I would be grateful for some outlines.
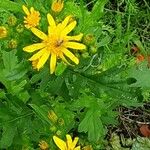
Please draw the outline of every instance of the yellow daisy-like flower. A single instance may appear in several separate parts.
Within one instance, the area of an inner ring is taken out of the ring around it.
[[[75,27],[77,22],[75,21],[70,22],[70,20],[71,16],[67,16],[61,24],[60,22],[57,26],[53,18],[49,13],[47,16],[49,25],[51,25],[48,28],[48,35],[47,35],[38,29],[36,28],[31,28],[31,31],[38,37],[42,40],[42,41],[43,42],[30,45],[23,48],[24,51],[32,53],[30,52],[33,52],[39,50],[37,53],[32,56],[29,60],[32,61],[38,60],[36,67],[38,71],[46,62],[51,55],[50,62],[50,72],[51,74],[54,73],[56,66],[57,58],[61,58],[62,60],[68,64],[69,64],[65,57],[66,56],[72,60],[75,64],[78,64],[79,63],[79,59],[71,52],[67,49],[69,48],[78,50],[82,50],[86,48],[86,47],[84,44],[76,42],[76,41],[80,41],[83,35],[82,33],[78,35],[74,36],[68,36],[67,34],[71,32],[74,28]]]
[[[40,19],[40,15],[39,11],[34,10],[33,6],[32,8],[31,6],[30,10],[25,6],[23,4],[22,8],[25,13],[27,16],[25,17],[24,18],[25,27],[29,29],[33,27],[35,27],[39,25],[39,22],[41,18]]]
[[[55,143],[60,150],[80,150],[80,146],[75,147],[77,146],[76,145],[79,139],[78,137],[75,137],[73,141],[71,137],[71,136],[67,134],[66,137],[67,141],[65,142],[56,136],[53,136],[53,139]]]
[[[58,13],[59,12],[63,9],[64,3],[64,1],[62,0],[53,0],[53,2],[51,8],[53,11]]]

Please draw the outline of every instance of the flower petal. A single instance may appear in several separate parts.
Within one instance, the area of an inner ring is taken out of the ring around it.
[[[70,15],[68,16],[64,19],[64,20],[61,25],[63,29],[66,27],[69,22],[69,21],[72,16]]]
[[[50,15],[52,14],[47,14],[47,16],[48,22],[50,26],[56,26],[56,24],[54,18]]]
[[[82,148],[79,146],[75,148],[73,149],[75,150],[80,150]]]
[[[70,135],[68,133],[66,136],[67,141],[67,145],[68,149],[72,149],[72,139]]]
[[[73,146],[70,148],[74,149],[79,139],[78,137],[75,137],[73,141],[71,146]]]
[[[46,51],[48,49],[44,48],[42,49],[31,57],[29,60],[32,61],[39,59]]]
[[[55,143],[60,150],[66,150],[67,148],[66,143],[62,140],[59,138],[55,136],[53,136],[53,139]]]
[[[79,63],[79,59],[67,49],[62,49],[62,52],[68,57],[75,63],[78,64]]]
[[[39,60],[38,65],[37,63],[37,67],[38,71],[42,66],[43,68],[43,66],[46,62],[50,54],[50,51],[46,51],[41,57]]]
[[[48,35],[50,35],[54,33],[55,33],[56,29],[56,27],[54,26],[48,26]]]
[[[30,10],[31,13],[35,13],[33,12],[35,11],[33,7],[31,7]]]
[[[71,22],[68,26],[67,25],[61,33],[61,37],[63,37],[73,30],[77,23],[78,22],[75,21]]]
[[[22,7],[22,8],[26,15],[30,15],[30,13],[28,9],[24,4]]]
[[[83,35],[81,32],[79,35],[73,36],[68,36],[65,38],[69,41],[73,40],[78,41],[80,41],[82,39]]]
[[[83,44],[75,42],[66,42],[65,46],[68,48],[77,49],[77,50],[82,49],[86,49],[86,46]]]
[[[57,57],[55,53],[53,53],[51,54],[50,65],[50,73],[53,74],[55,70],[56,66]]]
[[[33,27],[32,29],[31,27],[31,31],[38,37],[43,40],[47,39],[47,35],[38,29]]]
[[[33,52],[37,50],[41,49],[45,47],[45,44],[43,43],[35,43],[37,44],[33,44],[25,47],[22,49],[27,52]]]

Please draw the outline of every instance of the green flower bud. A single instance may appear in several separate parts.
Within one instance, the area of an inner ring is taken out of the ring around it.
[[[15,49],[17,46],[17,40],[13,39],[11,39],[8,44],[8,47],[12,49]]]
[[[7,21],[8,25],[13,26],[15,26],[17,22],[17,18],[13,15],[9,17]]]
[[[95,38],[93,34],[88,34],[83,38],[83,42],[87,45],[91,45],[94,44],[95,40]]]
[[[16,28],[16,29],[18,33],[22,33],[24,30],[24,26],[21,24],[19,24]]]

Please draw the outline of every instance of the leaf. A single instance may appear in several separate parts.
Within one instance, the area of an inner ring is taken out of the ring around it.
[[[135,142],[134,142],[132,147],[131,150],[149,150],[150,148],[150,139],[149,138],[137,137]]]
[[[17,131],[17,128],[15,124],[5,124],[3,128],[2,139],[1,137],[0,144],[0,148],[3,149],[8,148],[12,143],[15,135]]]
[[[100,119],[100,114],[97,109],[98,108],[92,108],[88,110],[84,118],[79,125],[78,130],[79,132],[83,132],[87,133],[88,131],[88,138],[90,141],[94,141],[94,142],[98,141],[101,136],[104,135],[104,128]]]
[[[100,138],[104,136],[106,131],[105,132],[105,127],[103,125],[101,118],[101,116],[103,113],[104,112],[103,109],[105,107],[103,102],[99,102],[98,99],[95,98],[91,96],[86,96],[88,95],[84,94],[78,100],[74,102],[73,106],[76,107],[77,111],[78,110],[80,109],[78,108],[85,109],[85,115],[81,122],[80,123],[78,129],[79,132],[83,132],[88,133],[88,137],[89,141],[97,142]]]
[[[3,73],[4,75],[7,79],[13,81],[11,80],[16,80],[21,78],[26,74],[27,70],[25,68],[25,64],[21,63],[18,63],[18,59],[16,55],[16,50],[13,50],[9,52],[3,51],[2,53],[2,57],[4,66]]]
[[[129,86],[133,87],[139,87],[146,88],[150,88],[150,76],[149,78],[150,74],[150,70],[147,66],[146,62],[145,61],[141,63],[137,66],[135,66],[129,70],[129,77],[137,79],[135,80],[137,81]]]
[[[3,9],[8,10],[14,12],[22,12],[22,9],[21,5],[20,5],[17,3],[13,2],[9,0],[1,0],[0,3],[0,8],[5,8]]]
[[[2,53],[2,57],[4,65],[5,71],[6,69],[9,73],[9,71],[13,71],[15,69],[18,62],[16,54],[16,50],[13,50],[9,52],[3,51]]]
[[[60,76],[65,70],[67,67],[64,63],[59,63],[56,68],[55,73],[56,76]]]
[[[98,20],[102,17],[104,10],[104,8],[105,4],[109,1],[107,0],[97,0],[97,1],[94,6],[91,12],[91,18],[93,18],[93,20]]]
[[[48,124],[52,124],[51,123],[47,116],[48,116],[48,111],[46,111],[44,105],[40,107],[34,104],[29,104],[33,109],[38,116],[41,120],[47,122]]]

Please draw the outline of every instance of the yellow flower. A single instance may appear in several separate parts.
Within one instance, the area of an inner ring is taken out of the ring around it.
[[[41,150],[47,150],[49,146],[46,141],[43,140],[39,142],[39,146]]]
[[[37,53],[32,56],[29,60],[32,61],[39,60],[36,67],[38,71],[44,65],[50,56],[51,54],[50,63],[50,72],[51,74],[54,73],[56,66],[57,58],[61,58],[62,60],[68,64],[69,64],[65,57],[66,56],[72,60],[75,64],[78,64],[79,63],[79,59],[71,52],[67,49],[69,48],[78,50],[82,50],[86,48],[87,47],[83,44],[74,41],[80,41],[83,35],[82,33],[78,35],[74,36],[68,36],[67,34],[71,32],[74,28],[75,27],[77,22],[75,21],[70,22],[70,20],[71,16],[67,16],[61,24],[60,22],[57,26],[53,18],[49,13],[47,16],[49,25],[50,25],[48,28],[48,35],[47,35],[38,29],[36,28],[31,28],[31,31],[38,37],[42,40],[42,41],[43,42],[30,45],[23,48],[24,51],[32,53],[30,52],[33,52],[39,50]]]
[[[40,19],[40,15],[39,11],[35,11],[33,7],[30,8],[30,12],[29,9],[25,6],[23,4],[22,8],[25,13],[27,16],[25,17],[24,18],[25,27],[29,29],[30,28],[35,27],[39,25],[39,22],[41,18]]]
[[[5,38],[7,35],[7,30],[4,26],[0,26],[0,39],[3,38]]]
[[[76,145],[79,139],[80,138],[76,137],[75,138],[72,142],[72,140],[71,136],[67,134],[66,137],[67,141],[65,142],[56,136],[53,136],[53,139],[55,143],[60,150],[80,150],[80,146],[75,147],[77,146]]]
[[[64,1],[62,0],[53,0],[53,2],[51,8],[54,12],[59,12],[63,9],[64,3]]]

